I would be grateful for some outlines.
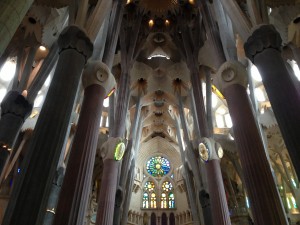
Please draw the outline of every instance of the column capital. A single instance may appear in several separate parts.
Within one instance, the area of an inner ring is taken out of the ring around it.
[[[73,49],[85,56],[85,62],[92,55],[93,49],[93,44],[90,39],[85,32],[78,27],[73,25],[65,28],[61,33],[58,39],[58,44],[60,49],[60,53],[65,50],[68,49]]]
[[[6,114],[12,114],[18,117],[22,118],[23,121],[29,116],[32,110],[33,105],[29,103],[27,99],[17,91],[9,91],[1,103],[1,116],[3,116]]]
[[[201,159],[206,162],[210,161],[211,160],[219,160],[223,157],[224,153],[222,148],[220,144],[213,139],[211,138],[204,138],[206,137],[202,138],[200,143],[198,147],[199,154]]]
[[[223,93],[226,88],[234,84],[238,84],[242,86],[246,87],[248,82],[248,78],[247,73],[245,68],[242,64],[237,61],[228,61],[223,64],[222,64],[217,73],[216,80],[215,78],[215,83],[219,90]]]
[[[255,55],[265,50],[265,49],[272,48],[276,50],[281,51],[281,48],[282,40],[280,35],[273,25],[268,25],[264,24],[258,26],[254,28],[254,30],[252,34],[244,45],[245,52],[247,57],[254,63],[254,59]]]
[[[96,84],[102,86],[105,90],[105,95],[108,95],[111,90],[115,87],[116,83],[115,79],[107,65],[100,61],[88,61],[83,72],[82,81],[84,88],[86,88],[91,85]]]
[[[101,156],[103,159],[104,162],[107,159],[115,160],[117,161],[121,160],[125,152],[125,145],[123,140],[121,137],[109,137],[107,141],[101,146]],[[124,146],[121,146],[121,149],[119,149],[119,144],[123,142]],[[117,150],[117,149],[118,148],[118,153],[116,150]]]

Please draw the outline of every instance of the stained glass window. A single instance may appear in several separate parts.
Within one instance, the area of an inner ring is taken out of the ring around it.
[[[172,192],[170,192],[168,196],[168,200],[169,200],[168,204],[168,208],[175,208],[175,202],[174,193]]]
[[[169,173],[170,169],[170,163],[166,158],[159,156],[155,156],[157,157],[152,157],[147,163],[147,169],[148,173],[155,177],[157,177],[159,178]]]
[[[144,192],[143,197],[143,208],[149,208],[149,194],[146,192]]]
[[[173,191],[173,187],[171,183],[166,181],[166,182],[163,183],[162,186],[163,191],[161,197],[161,208],[175,208],[175,199]]]
[[[163,190],[167,192],[172,190],[173,188],[171,183],[169,182],[164,182],[162,186]]]
[[[156,204],[157,200],[156,201],[155,187],[154,183],[151,181],[147,181],[144,186],[143,201],[143,208],[156,208]]]
[[[156,208],[157,207],[156,202],[156,195],[153,191],[153,193],[151,193],[151,197],[150,206],[152,208]]]
[[[150,192],[152,192],[154,190],[155,186],[153,182],[151,181],[147,181],[144,186],[144,190]]]
[[[161,196],[161,208],[167,208],[167,195],[164,191]]]

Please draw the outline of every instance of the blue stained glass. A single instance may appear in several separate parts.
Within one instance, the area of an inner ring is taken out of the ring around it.
[[[170,169],[170,163],[166,158],[159,156],[154,156],[156,157],[152,157],[146,164],[148,173],[155,177],[157,177],[159,178],[169,173]]]

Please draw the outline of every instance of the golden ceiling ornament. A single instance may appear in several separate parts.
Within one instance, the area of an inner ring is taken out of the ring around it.
[[[149,11],[157,15],[162,15],[168,12],[169,11],[173,12],[177,7],[178,9],[178,1],[176,0],[141,0],[140,3],[140,5],[145,11]]]

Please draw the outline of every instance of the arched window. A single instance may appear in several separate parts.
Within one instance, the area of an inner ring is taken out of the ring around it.
[[[152,213],[151,216],[151,225],[156,225],[156,217],[155,213]]]
[[[162,185],[161,203],[161,208],[175,208],[175,198],[174,196],[172,183],[165,181]]]
[[[175,218],[174,213],[171,213],[169,219],[169,225],[175,225]]]
[[[166,213],[163,213],[162,216],[162,221],[161,225],[167,225],[167,221],[168,221]]]
[[[169,173],[170,169],[170,162],[165,158],[160,156],[156,156],[151,158],[150,159],[146,165],[147,171],[149,174],[155,177],[159,178],[164,176]]]
[[[156,202],[157,202],[155,190],[155,187],[154,182],[150,181],[147,181],[144,186],[143,201],[143,208],[156,208],[157,206]]]

